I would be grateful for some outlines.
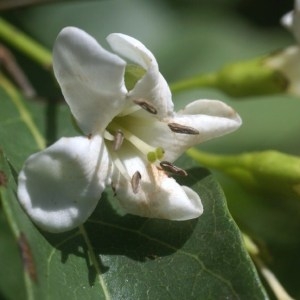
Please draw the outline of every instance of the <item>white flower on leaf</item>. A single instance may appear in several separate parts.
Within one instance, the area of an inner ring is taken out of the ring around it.
[[[20,202],[28,214],[39,227],[50,232],[60,232],[72,229],[85,222],[95,208],[105,187],[111,186],[115,193],[113,205],[121,215],[128,213],[145,217],[175,220],[184,220],[196,218],[202,214],[203,208],[198,194],[188,187],[179,185],[169,174],[173,173],[185,175],[185,172],[172,164],[185,150],[191,146],[233,131],[241,125],[241,120],[234,110],[220,101],[206,100],[196,100],[177,113],[173,111],[173,104],[169,87],[159,71],[157,63],[153,55],[143,44],[129,36],[117,33],[108,36],[107,40],[115,54],[109,52],[100,46],[96,40],[80,29],[68,27],[61,31],[54,46],[53,58],[54,72],[73,116],[85,136],[62,138],[46,149],[29,157],[19,175],[18,196]],[[139,79],[131,90],[127,90],[124,77],[127,60],[145,69],[145,74]]]
[[[284,49],[275,53],[268,57],[265,61],[266,65],[271,68],[277,70],[286,77],[288,83],[287,92],[292,93],[290,94],[300,95],[300,88],[299,84],[300,76],[300,0],[295,0],[294,6],[294,10],[284,15],[281,20],[282,25],[290,31],[294,36],[297,42],[297,45],[291,46]]]

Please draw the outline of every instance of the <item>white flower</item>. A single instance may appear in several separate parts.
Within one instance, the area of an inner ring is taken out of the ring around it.
[[[297,42],[298,46],[291,46],[286,48],[281,51],[276,52],[265,60],[266,65],[271,68],[277,70],[286,77],[288,83],[287,92],[292,93],[290,94],[300,95],[300,87],[299,83],[300,79],[300,47],[299,49],[300,41],[300,0],[295,0],[294,10],[284,15],[281,20],[282,25],[292,32]]]
[[[145,217],[184,220],[195,218],[202,214],[203,208],[199,196],[188,187],[179,185],[173,178],[169,177],[170,173],[186,174],[172,164],[186,149],[193,145],[233,131],[241,125],[241,120],[234,110],[220,101],[200,100],[193,102],[176,114],[173,110],[173,104],[169,87],[159,71],[157,63],[153,55],[143,44],[129,36],[117,33],[108,36],[107,41],[116,54],[107,51],[98,44],[96,40],[80,29],[68,27],[61,31],[55,43],[53,55],[54,72],[71,112],[85,136],[62,138],[46,149],[29,157],[19,175],[18,196],[20,202],[28,214],[37,225],[46,231],[57,232],[69,230],[78,226],[88,218],[95,208],[105,187],[110,185],[115,193],[114,205],[121,214],[129,213]],[[140,78],[131,90],[127,90],[124,80],[124,75],[127,64],[125,60],[140,66],[145,70],[145,74]]]
[[[299,45],[300,41],[300,0],[295,0],[294,6],[294,10],[285,14],[282,18],[281,21],[282,25],[292,32],[296,39]]]

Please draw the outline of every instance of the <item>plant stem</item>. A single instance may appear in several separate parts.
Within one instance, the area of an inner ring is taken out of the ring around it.
[[[46,68],[50,68],[52,63],[52,56],[49,50],[38,43],[33,39],[25,34],[9,23],[2,18],[0,18],[0,38],[4,40],[9,44],[28,56],[39,64]]]
[[[206,153],[198,150],[194,148],[189,148],[186,152],[190,157],[194,159],[201,164],[206,167],[213,168],[221,170],[225,167],[226,167],[227,163],[232,163],[236,164],[237,162],[237,158],[233,156],[228,156],[213,154]]]
[[[5,91],[8,95],[10,99],[15,106],[20,115],[21,119],[28,128],[32,135],[34,139],[39,150],[41,150],[45,148],[46,144],[45,140],[41,133],[39,129],[34,122],[31,114],[22,101],[22,100],[18,91],[14,86],[4,75],[0,73],[0,85]]]
[[[178,81],[172,84],[170,84],[170,88],[172,92],[178,92],[191,89],[203,87],[217,87],[217,74],[215,73],[211,73],[207,74],[203,74],[189,79],[185,79],[180,81]]]

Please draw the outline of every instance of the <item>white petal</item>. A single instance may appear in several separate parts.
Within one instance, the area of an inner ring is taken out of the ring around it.
[[[236,112],[230,107],[221,101],[211,100],[198,100],[191,103],[182,110],[177,113],[173,118],[166,119],[161,122],[152,117],[152,119],[139,117],[139,115],[142,116],[141,112],[135,113],[127,124],[127,128],[145,142],[155,147],[162,147],[165,151],[165,160],[172,162],[178,158],[182,153],[190,147],[216,137],[222,136],[235,130],[241,125],[242,121]],[[178,124],[191,127],[199,131],[199,135],[176,133],[170,130],[167,123],[178,123]]]
[[[211,139],[233,132],[241,126],[242,122],[239,116],[231,107],[220,101],[214,100],[198,100],[189,104],[183,110],[178,112],[175,117],[168,122],[176,123],[193,128],[199,131],[199,134],[195,135],[177,133],[169,134],[169,136],[174,135],[174,138],[170,138],[166,143],[165,149],[175,154],[171,159],[172,160],[176,159],[181,153],[190,147]]]
[[[126,89],[124,83],[124,72],[126,64],[124,60],[102,48],[95,39],[82,30],[72,27],[66,27],[60,32],[55,43],[53,53],[53,63],[55,75],[60,85],[66,101],[70,107],[72,113],[77,121],[79,126],[85,134],[95,133],[103,130],[112,119],[116,115],[120,112],[125,104],[125,100]]]
[[[299,46],[300,42],[300,7],[299,10],[298,10],[294,12],[293,21],[293,33],[298,43]]]
[[[134,193],[130,180],[120,175],[117,182],[114,182],[117,194],[114,206],[120,212],[132,214],[144,217],[165,219],[172,220],[187,220],[199,217],[203,212],[203,207],[200,199],[197,193],[185,186],[180,186],[174,179],[167,176],[163,171],[158,169],[155,165],[149,163],[145,163],[141,158],[132,156],[123,155],[122,157],[125,167],[130,177],[138,170],[141,175],[140,186],[137,193]]]
[[[293,33],[299,45],[300,41],[300,0],[295,0],[294,6],[294,10],[290,12],[285,14],[281,19],[281,24]]]
[[[107,39],[110,45],[115,52],[124,57],[141,66],[146,70],[146,74],[138,81],[133,90],[129,92],[130,99],[145,99],[151,103],[157,109],[157,117],[160,118],[171,116],[173,112],[173,104],[170,90],[168,85],[163,76],[160,74],[157,62],[152,53],[139,41],[133,38],[123,34],[116,33],[108,35]]]
[[[110,179],[110,174],[111,170],[107,152],[100,136],[96,136],[92,140],[84,137],[68,138],[62,138],[50,147],[29,157],[19,175],[18,194],[19,200],[27,213],[38,226],[47,231],[52,232],[62,232],[75,228],[86,220],[93,211],[99,200],[102,192],[106,184]]]
[[[281,20],[281,24],[289,30],[292,30],[293,24],[293,18],[294,12],[292,11],[290,12],[289,12],[282,16]]]
[[[300,67],[299,69],[300,61],[300,48],[296,46],[292,46],[282,50],[284,51],[277,52],[269,57],[265,61],[266,65],[282,73],[288,80],[289,85],[288,86],[288,92],[296,95],[300,95],[300,87],[299,83],[300,79]]]

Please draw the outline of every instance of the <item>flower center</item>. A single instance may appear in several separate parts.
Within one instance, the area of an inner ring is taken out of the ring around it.
[[[149,162],[153,163],[158,160],[162,159],[164,155],[164,149],[160,147],[156,148],[152,146],[147,143],[136,134],[132,128],[139,126],[139,122],[137,122],[136,118],[131,115],[141,109],[138,105],[132,105],[121,113],[119,116],[115,117],[111,123],[107,127],[104,134],[104,138],[110,142],[115,153],[122,147],[122,144],[126,141],[133,145]],[[152,120],[153,122],[156,120]]]
[[[154,147],[141,138],[142,133],[146,135],[148,130],[153,130],[155,127],[155,122],[159,122],[153,115],[157,114],[157,110],[151,103],[144,99],[133,100],[133,104],[126,108],[109,123],[104,133],[104,138],[114,164],[120,172],[131,184],[133,193],[138,193],[142,179],[140,171],[136,170],[134,174],[129,175],[129,174],[121,158],[123,156],[117,152],[122,149],[124,143],[129,143],[135,147],[147,161],[152,164],[158,162],[156,167],[163,172],[177,175],[186,176],[187,174],[185,171],[175,166],[171,163],[163,160],[165,152],[162,147]],[[171,131],[187,134],[196,134],[196,130],[192,128],[175,123],[169,123],[168,125]],[[140,130],[145,127],[144,131]]]

